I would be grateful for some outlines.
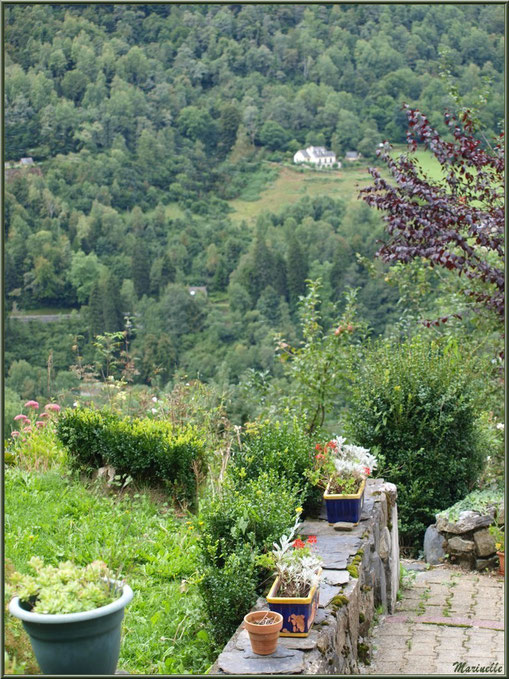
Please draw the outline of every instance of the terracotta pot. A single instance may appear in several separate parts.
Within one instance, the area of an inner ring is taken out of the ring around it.
[[[499,557],[499,573],[502,575],[506,574],[505,573],[505,553],[503,552],[497,552],[497,556]]]
[[[249,613],[244,617],[244,624],[245,628],[248,632],[253,652],[260,655],[269,655],[275,651],[277,646],[279,635],[283,622],[283,618],[281,614],[275,612],[263,610],[265,611],[257,611]],[[276,621],[269,624],[255,624],[264,617],[269,616]]]

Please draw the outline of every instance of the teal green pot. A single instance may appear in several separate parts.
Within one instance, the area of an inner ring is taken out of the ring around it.
[[[125,607],[133,597],[132,589],[127,585],[123,585],[121,596],[115,601],[105,606],[85,612],[64,614],[43,614],[31,612],[27,604],[21,604],[17,596],[9,604],[10,613],[21,620],[29,636],[34,653],[43,674],[73,675],[77,674],[100,675],[115,674],[120,650],[121,626]]]

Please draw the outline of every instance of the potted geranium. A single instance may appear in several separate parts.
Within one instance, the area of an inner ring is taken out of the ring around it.
[[[303,637],[308,636],[315,617],[319,601],[319,583],[321,572],[321,558],[312,552],[312,545],[316,543],[316,536],[309,536],[306,542],[298,538],[294,539],[298,528],[301,524],[298,516],[288,536],[283,536],[279,543],[274,543],[274,548],[269,558],[269,563],[274,569],[276,578],[267,596],[267,600],[270,610],[281,614],[283,618],[280,636]]]
[[[371,454],[369,450],[355,445],[346,444],[346,438],[339,436],[325,444],[316,446],[313,469],[307,473],[312,483],[324,489],[324,496],[328,520],[330,525],[340,522],[358,523],[362,512],[366,479],[377,465],[376,457]]]
[[[46,566],[41,558],[33,556],[28,563],[35,574],[29,575],[14,573],[10,580],[17,594],[9,604],[10,613],[21,619],[24,627],[28,634],[39,665],[44,674],[72,675],[77,674],[115,674],[120,648],[121,625],[124,614],[124,607],[132,600],[133,592],[128,585],[117,581],[104,562],[96,561],[84,567],[77,566],[69,561],[60,563],[58,567]]]

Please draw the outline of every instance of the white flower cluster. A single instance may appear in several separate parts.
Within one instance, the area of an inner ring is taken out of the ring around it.
[[[334,463],[338,475],[343,477],[352,476],[354,477],[370,475],[377,465],[377,461],[374,455],[371,454],[369,450],[359,446],[345,444],[346,440],[343,436],[338,436],[333,440],[336,445],[334,452]]]

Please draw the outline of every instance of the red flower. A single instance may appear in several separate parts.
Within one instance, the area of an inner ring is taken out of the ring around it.
[[[315,449],[315,450],[320,451],[322,451],[322,446],[320,444],[316,444]]]
[[[307,538],[307,543],[310,544],[316,544],[317,542],[317,537],[316,535],[312,535]]]
[[[364,473],[368,476],[370,475],[371,471],[369,467],[364,467]]]
[[[59,405],[55,403],[49,403],[45,406],[45,410],[50,411],[59,412],[61,409],[60,405]]]
[[[296,549],[300,549],[305,547],[305,543],[301,540],[300,539],[296,539],[293,544],[293,547]]]
[[[324,459],[325,456],[323,454],[319,453],[314,457],[317,459]]]
[[[331,448],[335,449],[337,448],[337,444],[336,441],[333,440],[328,443],[328,444]]]

